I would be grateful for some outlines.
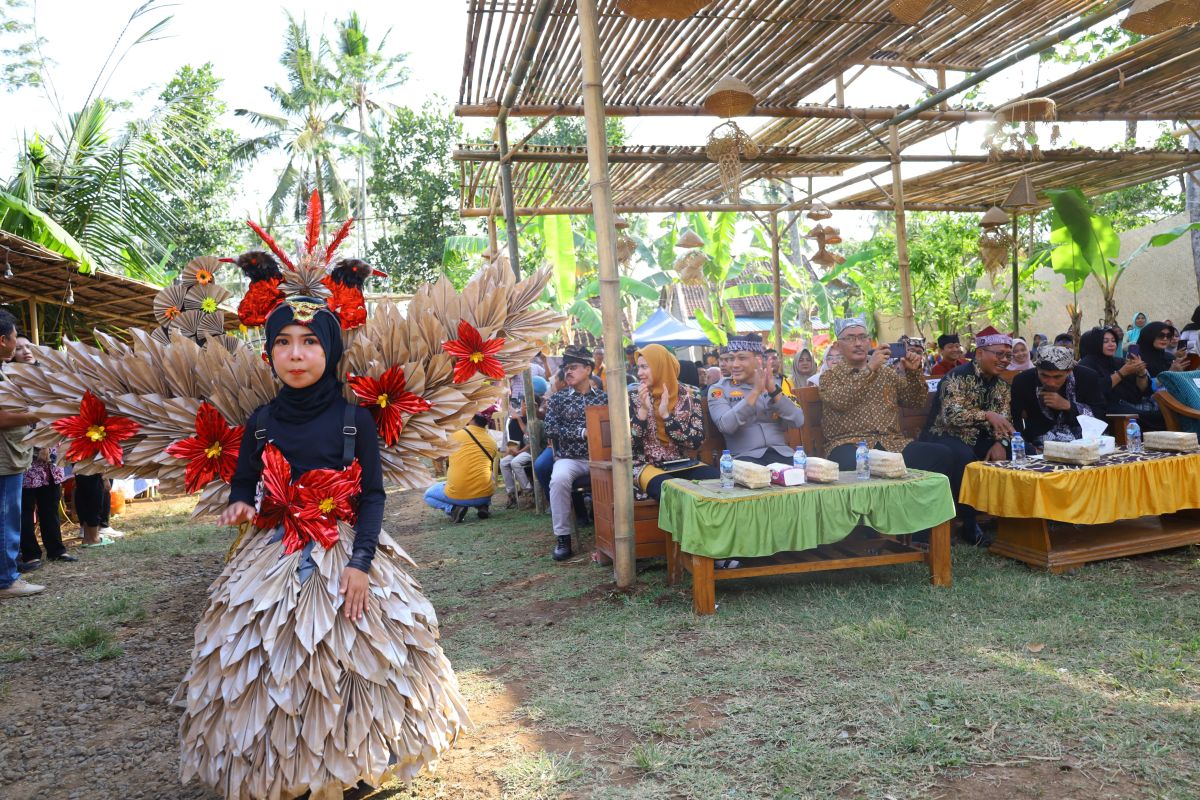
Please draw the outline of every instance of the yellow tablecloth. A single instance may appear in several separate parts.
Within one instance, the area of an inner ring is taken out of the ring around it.
[[[1009,462],[974,462],[966,468],[960,492],[960,501],[980,511],[1001,517],[1042,519],[1079,524],[1100,524],[1200,507],[1200,454],[1147,453],[1140,457],[1122,453],[1093,466],[1071,467],[1033,462],[1027,465],[1014,465]]]

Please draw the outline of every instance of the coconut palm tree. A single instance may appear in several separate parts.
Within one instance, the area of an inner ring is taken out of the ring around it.
[[[341,102],[334,78],[327,65],[331,55],[324,38],[314,48],[304,19],[298,21],[288,12],[283,54],[279,61],[287,69],[287,84],[265,87],[278,108],[277,114],[241,108],[235,110],[235,115],[244,116],[269,132],[240,142],[234,149],[235,160],[248,161],[268,152],[281,151],[288,157],[267,207],[269,219],[276,220],[286,215],[299,220],[304,215],[308,198],[314,189],[321,193],[332,218],[350,216],[352,203],[350,190],[341,175],[339,165],[340,148],[355,131],[343,124],[348,112]]]

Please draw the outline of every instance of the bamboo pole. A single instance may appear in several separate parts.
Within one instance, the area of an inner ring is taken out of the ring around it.
[[[1108,151],[1044,150],[1035,158],[1030,152],[1023,156],[1014,152],[1003,152],[995,155],[935,154],[916,154],[901,157],[902,163],[960,164],[975,163],[1036,163],[1043,162],[1086,163],[1099,162],[1200,163],[1200,153],[1187,151],[1173,152],[1154,151],[1136,152]],[[741,158],[743,164],[837,164],[892,163],[891,153],[842,154],[814,152],[798,152],[783,148],[764,148],[758,156]],[[689,150],[679,152],[635,152],[609,151],[608,163],[653,164],[712,164],[711,160],[703,150]],[[510,151],[508,161],[515,163],[581,164],[587,161],[587,153],[560,151]],[[459,149],[452,152],[452,160],[473,163],[494,163],[502,160],[497,150],[488,149]]]
[[[773,325],[775,341],[775,346],[778,350],[781,363],[783,358],[783,341],[780,262],[780,236],[778,212],[773,211],[770,215],[771,261],[773,308]]]
[[[29,335],[32,343],[36,345],[40,345],[40,324],[37,305],[37,300],[32,297],[28,299],[29,315]]]
[[[595,220],[603,337],[606,352],[614,355],[623,352],[619,280],[616,252],[615,216],[608,169],[606,131],[599,40],[597,0],[577,0],[582,66],[582,80],[593,213]],[[629,588],[636,582],[636,562],[633,515],[632,447],[628,404],[623,370],[609,368],[606,375],[611,441],[611,456],[613,471],[614,570],[618,587]]]
[[[521,280],[518,227],[513,198],[511,163],[503,160],[500,171],[502,199],[506,223],[506,238],[511,267],[517,280]],[[540,439],[540,424],[537,418],[537,411],[531,370],[526,368],[523,375],[527,438],[529,443],[531,456],[535,464],[541,452]],[[532,482],[534,494],[535,512],[541,515],[545,510],[545,499],[541,482],[535,477]],[[498,122],[498,131],[499,145],[502,152],[508,153],[507,120],[502,118]],[[490,228],[494,230],[494,217],[488,217],[492,222]]]
[[[781,211],[780,204],[740,203],[632,203],[614,205],[615,213],[622,214],[658,213],[666,214],[696,212],[706,213],[728,211],[751,213]],[[591,205],[573,205],[569,206],[525,206],[516,208],[517,217],[565,215],[588,215],[592,213]],[[986,211],[990,207],[989,203],[966,204],[936,203],[919,203],[907,205],[908,210],[970,213]],[[829,202],[825,206],[834,211],[894,211],[894,204],[879,202],[843,203]],[[458,213],[465,218],[484,218],[493,212],[488,208],[466,208]],[[807,202],[799,206],[807,207]]]
[[[892,169],[893,177],[892,190],[895,209],[896,240],[901,292],[903,321],[905,334],[913,335],[917,332],[914,318],[911,280],[907,239],[906,218],[900,156],[900,146],[897,126],[893,125],[889,129],[893,160]]]
[[[1012,293],[1013,337],[1020,336],[1019,303],[1019,289],[1018,285],[1019,269],[1018,214],[1014,212],[1012,219]]]

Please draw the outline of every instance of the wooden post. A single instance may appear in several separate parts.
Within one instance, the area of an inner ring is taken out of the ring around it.
[[[506,223],[506,238],[511,267],[517,280],[521,280],[518,229],[513,195],[511,163],[507,159],[500,164],[501,191]],[[526,434],[534,464],[541,452],[539,436],[541,425],[538,419],[531,370],[527,368],[524,373],[524,399],[526,415]],[[541,483],[535,475],[532,482],[534,494],[535,511],[540,514],[545,510],[545,499]],[[498,119],[499,152],[508,153],[507,118]],[[495,219],[489,215],[489,236],[495,235]]]
[[[1193,171],[1186,175],[1186,205],[1189,216],[1188,223],[1200,222],[1200,182]],[[1189,237],[1191,244],[1194,271],[1197,282],[1197,296],[1200,300],[1200,231],[1192,230]],[[1192,150],[1200,150],[1200,136],[1193,132],[1189,135],[1188,148]]]
[[[901,287],[904,334],[915,335],[917,332],[915,323],[907,241],[906,220],[900,156],[900,146],[897,126],[893,125],[889,128],[892,157],[892,192],[895,209],[896,239],[899,274]]]
[[[623,353],[619,279],[616,251],[615,215],[608,169],[606,131],[599,43],[597,0],[577,0],[582,66],[582,77],[591,195],[597,242],[597,253],[604,346],[607,354]],[[632,453],[628,399],[623,370],[610,368],[606,374],[612,449],[614,508],[614,561],[617,586],[623,588],[631,587],[636,582],[636,561],[633,516]]]
[[[28,333],[33,344],[40,345],[40,322],[38,314],[37,301],[32,297],[28,299],[29,315],[29,329]]]
[[[835,76],[835,83],[836,105],[839,107],[845,107],[845,87],[843,74],[840,70]]]
[[[1019,275],[1019,241],[1018,214],[1014,212],[1012,220],[1012,294],[1013,336],[1020,336],[1019,303],[1019,289],[1018,285]]]
[[[781,365],[784,358],[783,347],[782,307],[781,296],[780,235],[777,212],[771,212],[770,217],[771,259],[773,308],[775,346],[778,350]]]

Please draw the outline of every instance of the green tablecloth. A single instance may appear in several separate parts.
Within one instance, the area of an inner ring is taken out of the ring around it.
[[[772,486],[758,491],[744,488],[722,489],[718,481],[669,480],[663,483],[659,509],[659,527],[668,532],[684,552],[718,559],[768,556],[779,552],[804,550],[842,540],[858,525],[866,525],[882,533],[892,535],[908,534],[931,528],[955,516],[955,506],[946,476],[913,470],[908,478],[858,481],[854,473],[843,472],[837,484],[808,484],[792,487]]]

